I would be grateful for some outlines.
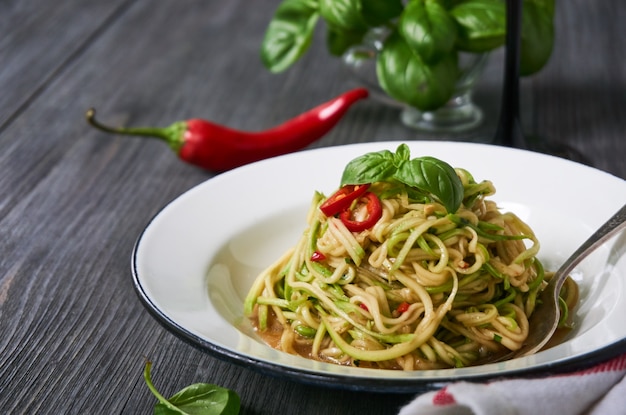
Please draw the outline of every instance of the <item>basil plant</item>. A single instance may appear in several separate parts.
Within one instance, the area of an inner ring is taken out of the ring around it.
[[[261,45],[261,60],[270,71],[277,73],[286,70],[304,55],[312,42],[317,26],[323,24],[326,35],[326,45],[330,55],[341,56],[350,48],[361,43],[368,32],[382,28],[389,33],[377,55],[376,70],[379,85],[391,97],[423,111],[431,111],[443,106],[452,96],[459,71],[458,58],[459,52],[487,53],[504,45],[506,28],[506,0],[282,0],[270,21]],[[523,77],[534,74],[544,67],[552,52],[554,40],[554,0],[524,0],[523,4],[520,73]]]

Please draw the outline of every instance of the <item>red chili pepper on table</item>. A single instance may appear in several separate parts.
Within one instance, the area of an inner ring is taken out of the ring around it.
[[[111,133],[159,138],[167,142],[182,160],[205,169],[215,171],[224,171],[249,163],[303,149],[323,136],[339,121],[352,104],[369,96],[368,91],[362,87],[348,91],[298,116],[268,130],[256,132],[241,131],[200,119],[193,119],[177,122],[165,128],[151,127],[113,128],[100,123],[95,119],[95,109],[87,110],[86,118],[91,125],[103,131]]]

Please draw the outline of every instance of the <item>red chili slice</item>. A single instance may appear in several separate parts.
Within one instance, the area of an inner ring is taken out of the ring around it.
[[[359,232],[373,227],[382,216],[382,206],[378,197],[373,192],[366,192],[357,202],[353,209],[347,209],[341,212],[340,218],[348,230],[352,232]],[[356,219],[355,216],[363,213],[361,209],[365,209],[365,217],[362,219]]]
[[[403,314],[405,312],[409,310],[410,304],[406,302],[402,302],[397,308],[396,310],[399,314]]]
[[[317,251],[314,251],[310,259],[314,262],[322,261],[326,259],[326,256],[322,253],[316,250]]]
[[[346,185],[341,188],[332,195],[320,206],[320,210],[328,217],[333,216],[349,208],[352,202],[364,194],[369,187],[369,184],[363,184],[361,185]]]

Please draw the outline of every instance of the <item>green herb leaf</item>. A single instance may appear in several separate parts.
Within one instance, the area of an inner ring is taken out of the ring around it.
[[[463,201],[464,191],[463,184],[453,168],[449,164],[434,157],[423,157],[410,159],[410,150],[406,144],[401,144],[395,153],[388,150],[368,153],[354,159],[348,163],[342,175],[341,186],[348,184],[362,184],[386,181],[395,181],[423,192],[443,204],[449,214],[457,211]]]
[[[454,169],[448,163],[432,157],[419,157],[411,160],[402,164],[393,178],[405,184],[422,190],[432,195],[433,197],[444,205],[449,213],[456,212],[460,206],[463,200],[464,192],[463,186]]]
[[[456,23],[438,0],[411,0],[404,9],[399,24],[399,29],[401,34],[409,46],[415,50],[425,62],[434,63],[442,57],[450,54],[453,50],[456,41],[457,33],[457,27]]]
[[[366,28],[350,30],[328,26],[327,31],[327,48],[330,53],[335,56],[341,56],[351,47],[361,43],[366,32]]]
[[[359,0],[319,0],[319,10],[321,15],[328,24],[334,27],[349,30],[360,30],[367,29],[367,25],[360,11],[360,4]]]
[[[555,9],[555,0],[524,0],[524,3],[532,3],[538,7],[544,9],[548,15],[552,18],[554,17]]]
[[[506,9],[505,2],[501,0],[469,0],[461,3],[452,8],[450,12],[452,16],[459,25],[459,35],[457,41],[457,49],[465,51],[479,53],[492,50],[503,45],[505,41],[506,27]]]
[[[406,161],[410,160],[410,151],[409,147],[405,144],[400,144],[396,151],[393,155],[394,163],[398,166],[402,163]]]
[[[377,59],[378,83],[390,97],[423,111],[438,109],[444,105],[452,95],[458,76],[457,52],[484,53],[504,45],[506,29],[506,8],[504,0],[282,0],[269,24],[261,45],[261,60],[268,69],[275,73],[286,70],[301,58],[309,49],[317,23],[322,19],[328,28],[326,39],[328,51],[335,56],[341,56],[352,46],[360,43],[369,31],[383,27],[392,31]],[[552,52],[554,41],[554,18],[555,0],[524,0],[520,72],[522,76],[533,74],[544,67]]]
[[[520,75],[527,76],[537,72],[543,68],[548,61],[552,53],[554,42],[554,0],[526,0],[523,4],[521,39],[520,52]]]
[[[278,7],[266,31],[261,47],[261,59],[264,65],[272,72],[280,72],[285,70],[296,62],[308,49],[311,43],[315,27],[319,19],[317,0],[284,0]]]
[[[144,374],[144,378],[148,387],[160,402],[155,405],[154,412],[155,415],[179,415],[183,414],[196,415],[238,415],[240,408],[240,398],[234,391],[215,385],[202,383],[198,383],[188,386],[172,396],[169,400],[162,396],[153,385],[150,372],[151,368],[151,362],[147,361],[145,365]]]
[[[361,14],[369,26],[374,27],[381,26],[387,23],[401,14],[404,8],[402,0],[361,0]]]
[[[391,178],[397,169],[396,162],[397,164],[396,156],[391,152],[387,150],[382,150],[384,151],[368,153],[349,162],[344,170],[341,180],[341,186],[348,184],[364,184],[387,180]]]
[[[456,53],[446,55],[433,65],[429,65],[415,53],[398,32],[394,32],[386,39],[381,52],[377,58],[377,74],[380,86],[392,97],[424,111],[432,110],[441,107],[452,97],[456,80],[458,76],[458,69]]]
[[[240,406],[239,397],[232,391],[215,385],[202,383],[196,383],[188,386],[177,393],[169,399],[169,403],[176,406],[180,413],[198,415],[235,415],[239,413]],[[164,415],[178,412],[171,412],[170,407],[162,403],[158,403],[155,408],[154,415]]]

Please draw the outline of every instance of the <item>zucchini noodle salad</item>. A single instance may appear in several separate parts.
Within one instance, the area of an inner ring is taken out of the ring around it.
[[[346,165],[338,191],[329,197],[316,191],[307,216],[308,226],[296,244],[257,277],[245,300],[244,311],[266,343],[285,352],[336,364],[369,368],[409,370],[435,369],[470,366],[483,357],[520,349],[529,333],[529,316],[533,313],[539,294],[551,276],[537,258],[540,246],[531,228],[512,213],[500,211],[495,202],[487,198],[496,192],[491,181],[476,182],[469,172],[432,157],[410,158],[408,146],[402,144],[395,153],[387,150],[365,154]],[[577,303],[577,284],[568,278],[561,293],[562,325],[566,325],[568,311]]]

